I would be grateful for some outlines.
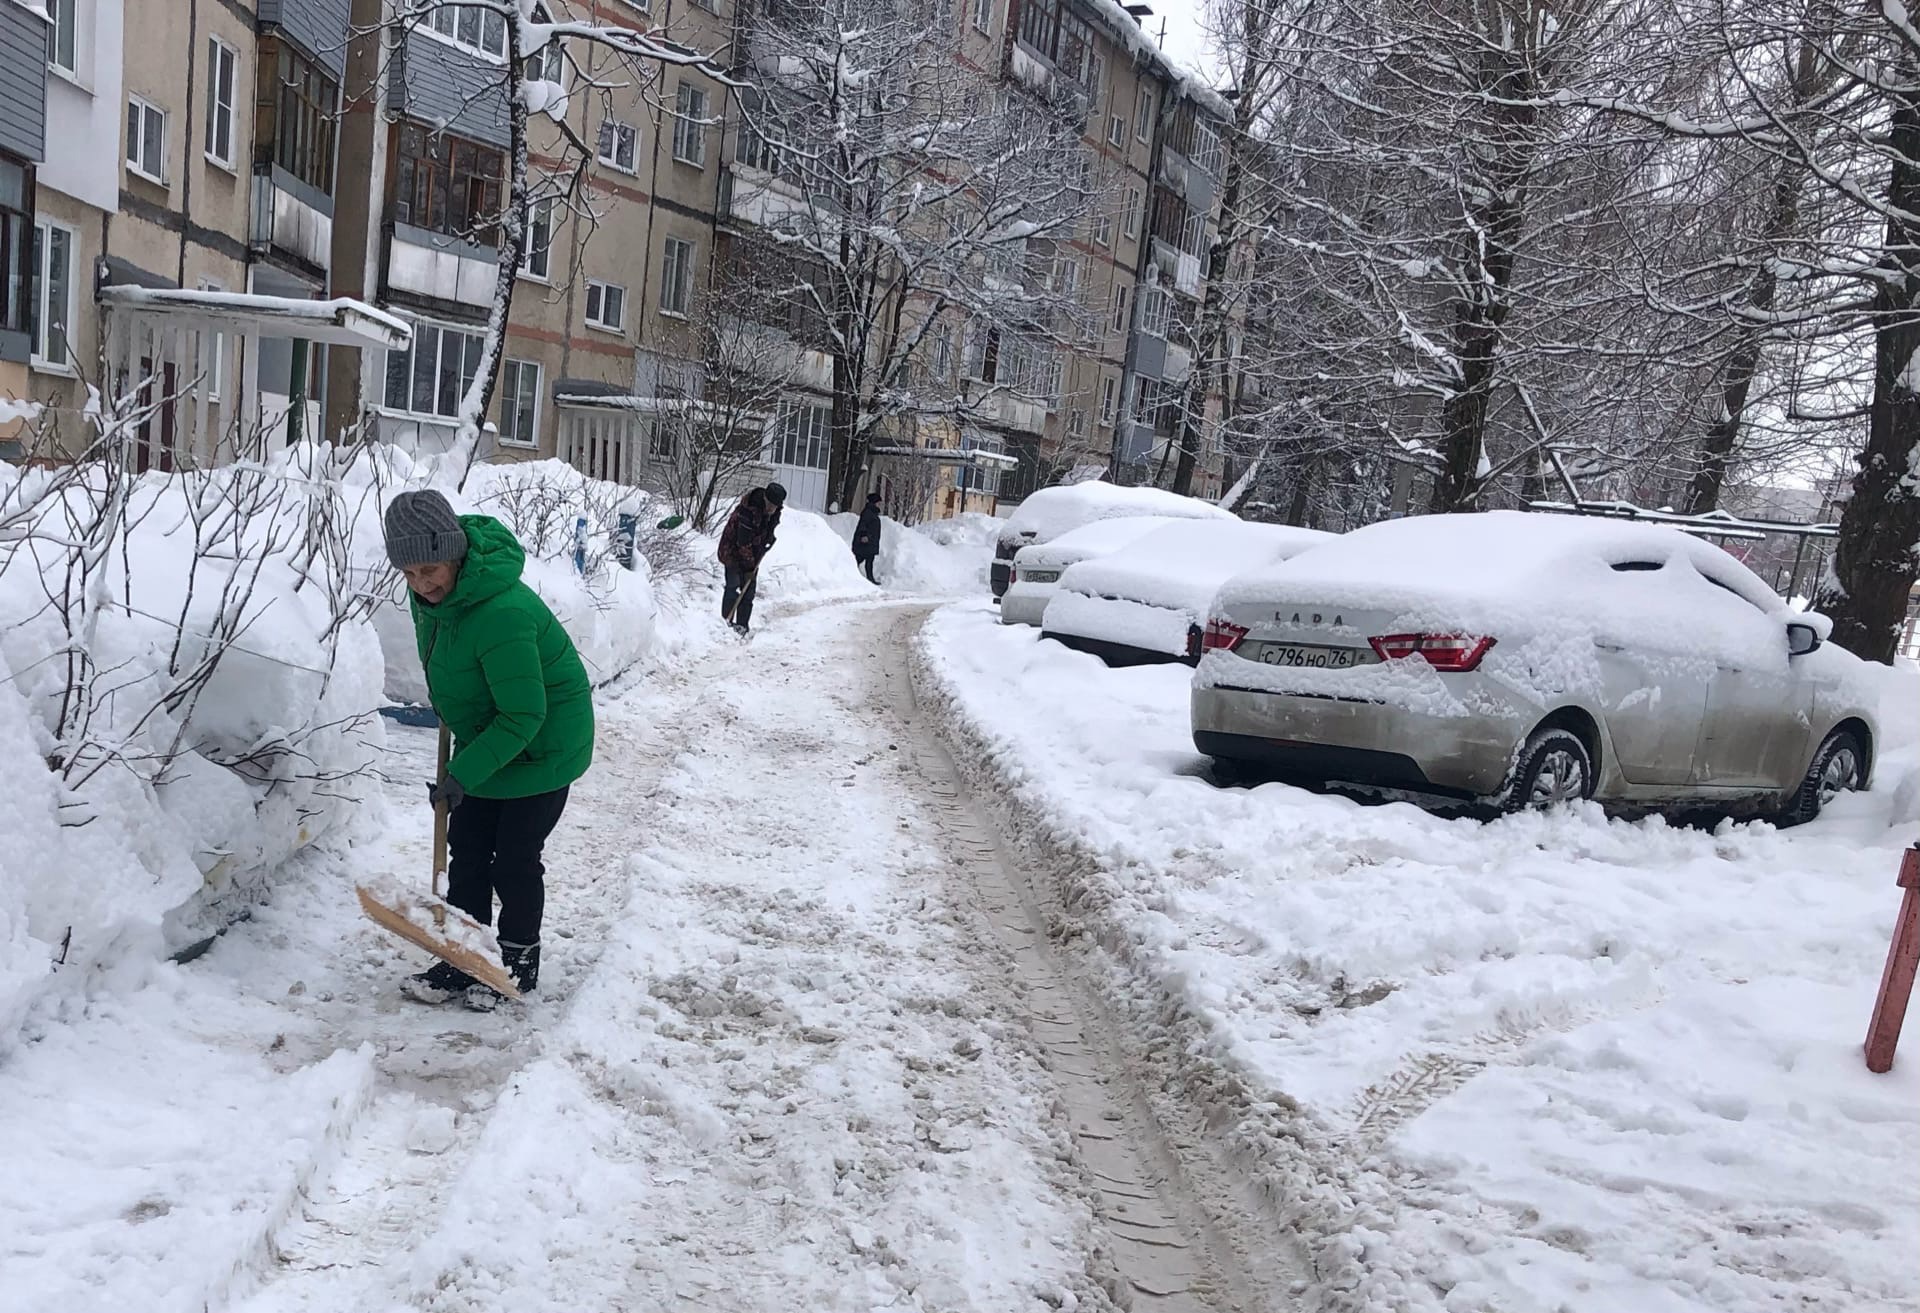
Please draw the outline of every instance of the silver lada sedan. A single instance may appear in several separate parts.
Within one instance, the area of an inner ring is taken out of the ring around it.
[[[1255,763],[1287,775],[1477,800],[1509,810],[1592,799],[1629,809],[1697,807],[1807,821],[1837,792],[1866,787],[1875,747],[1875,686],[1861,660],[1826,643],[1830,621],[1791,608],[1727,552],[1674,529],[1615,521],[1513,511],[1395,519],[1349,533],[1273,567],[1229,580],[1214,599],[1191,695],[1193,742],[1225,774]]]

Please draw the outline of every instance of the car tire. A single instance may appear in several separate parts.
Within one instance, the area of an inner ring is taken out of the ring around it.
[[[1502,810],[1510,813],[1531,810],[1545,810],[1592,798],[1596,783],[1590,750],[1577,734],[1559,727],[1543,727],[1535,730],[1521,747],[1512,781],[1502,798]]]
[[[1257,773],[1254,764],[1241,759],[1215,756],[1208,758],[1208,774],[1217,787],[1228,788],[1251,784]]]
[[[1800,825],[1815,819],[1836,793],[1859,789],[1865,773],[1865,751],[1858,735],[1851,730],[1837,729],[1828,735],[1815,753],[1803,778],[1780,815],[1779,821],[1784,826]]]

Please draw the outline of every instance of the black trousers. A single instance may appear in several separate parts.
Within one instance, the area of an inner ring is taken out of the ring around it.
[[[875,555],[856,555],[856,562],[870,581],[877,583],[874,573]]]
[[[499,900],[498,936],[505,944],[526,945],[538,944],[544,907],[543,847],[565,808],[570,788],[521,798],[493,799],[468,796],[450,812],[448,831],[450,851],[447,901],[483,924],[493,924],[493,897]]]
[[[743,627],[749,626],[757,588],[757,577],[754,571],[727,563],[724,567],[725,577],[722,605],[723,618],[731,617],[733,623]]]

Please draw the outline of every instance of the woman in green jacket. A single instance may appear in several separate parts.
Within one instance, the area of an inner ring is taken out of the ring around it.
[[[526,554],[509,529],[491,516],[457,516],[441,493],[427,490],[398,493],[385,511],[385,537],[389,559],[406,577],[417,643],[432,706],[453,735],[454,747],[443,778],[430,787],[430,799],[450,806],[448,901],[484,924],[492,924],[494,895],[499,899],[498,938],[503,959],[524,994],[537,986],[544,895],[542,849],[564,810],[570,787],[591,763],[594,729],[590,682],[570,638],[542,600],[521,578]],[[462,993],[471,1007],[491,1008],[500,997],[451,965],[442,962],[403,983],[408,995],[435,1004]]]

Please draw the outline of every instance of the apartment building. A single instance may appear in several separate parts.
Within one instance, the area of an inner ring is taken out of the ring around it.
[[[46,16],[14,0],[0,0],[0,259],[5,265],[0,271],[0,401],[30,399],[29,362],[35,352],[35,334],[40,322],[34,234],[37,172],[45,161],[46,51],[49,26]],[[0,453],[18,455],[17,436],[25,421],[0,411]]]

